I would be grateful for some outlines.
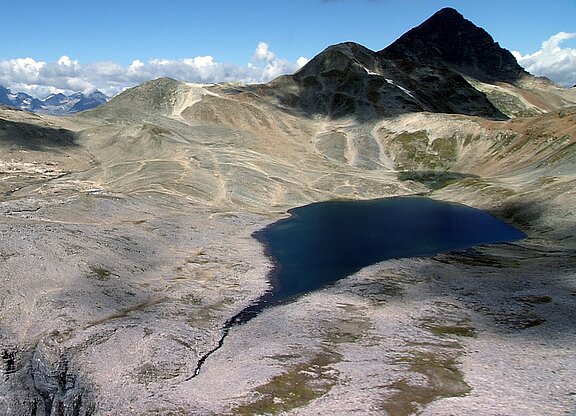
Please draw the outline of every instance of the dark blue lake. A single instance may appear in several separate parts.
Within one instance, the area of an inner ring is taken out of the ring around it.
[[[468,248],[479,244],[509,242],[524,238],[525,234],[486,212],[462,205],[438,201],[424,197],[397,197],[366,201],[332,201],[313,204],[289,210],[290,217],[280,220],[253,234],[265,247],[267,253],[274,261],[274,267],[269,276],[271,286],[270,290],[226,322],[218,345],[200,358],[192,378],[198,375],[202,366],[212,353],[221,348],[231,328],[247,322],[266,308],[294,300],[304,294],[314,291],[348,276],[369,265],[388,259],[421,256],[430,256],[449,251]]]
[[[266,247],[267,254],[273,259],[275,267],[270,276],[271,290],[266,296],[267,303],[277,304],[320,288],[352,274],[364,267],[387,259],[420,256],[429,256],[448,251],[468,248],[479,244],[508,242],[524,238],[525,234],[508,224],[483,211],[459,204],[443,202],[424,197],[411,196],[362,201],[332,201],[313,204],[289,210],[290,217],[278,221],[253,235]]]

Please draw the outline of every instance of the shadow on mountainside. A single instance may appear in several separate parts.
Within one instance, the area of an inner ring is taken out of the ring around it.
[[[398,179],[402,181],[406,181],[408,180],[420,183],[422,184],[431,190],[437,190],[449,185],[454,182],[467,178],[478,178],[478,175],[457,172],[449,171],[403,171],[398,174]]]
[[[389,46],[378,52],[378,55],[390,59],[406,59],[421,65],[446,66],[456,71],[484,82],[504,82],[513,84],[523,77],[529,75],[519,64],[511,52],[499,45],[487,31],[468,20],[455,9],[447,7],[440,10],[421,24],[405,33]]]
[[[518,335],[532,336],[532,332],[523,332],[530,328],[539,327],[539,331],[552,337],[575,330],[576,295],[573,276],[576,265],[574,250],[543,245],[527,239],[527,241],[498,246],[482,246],[459,252],[438,256],[437,259],[441,264],[437,278],[451,286],[455,298],[461,301],[474,311],[485,317],[484,328],[488,330],[514,332]]]
[[[245,87],[246,91],[252,91],[261,96],[271,99],[308,117],[325,116],[335,119],[354,117],[360,122],[386,117],[396,116],[407,113],[426,112],[457,114],[482,117],[495,120],[504,120],[509,119],[489,101],[485,94],[477,90],[465,80],[463,76],[448,67],[421,64],[405,59],[389,59],[357,44],[349,42],[329,47],[317,56],[299,71],[293,75],[280,77],[265,85]]]
[[[11,121],[0,118],[0,145],[14,146],[28,150],[41,151],[46,151],[77,146],[76,141],[76,133],[69,130],[35,125],[30,123]]]
[[[542,201],[533,200],[529,201],[521,201],[516,200],[512,201],[506,201],[497,208],[492,210],[493,214],[512,223],[517,227],[528,230],[539,220],[542,214],[542,210],[544,209]],[[540,232],[544,231],[545,232],[549,230],[539,230]]]

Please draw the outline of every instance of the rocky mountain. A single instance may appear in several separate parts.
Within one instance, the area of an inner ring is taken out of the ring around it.
[[[20,92],[14,93],[9,89],[0,86],[0,102],[1,104],[21,109],[27,109],[32,110],[41,107],[41,101],[27,94]]]
[[[416,64],[410,61],[397,61],[383,58],[375,52],[355,43],[345,43],[330,47],[314,58],[296,74],[275,81],[271,84],[273,93],[278,95],[282,104],[299,108],[308,113],[325,115],[336,118],[349,116],[353,114],[360,119],[398,115],[403,113],[423,111],[475,115],[495,119],[503,119],[507,117],[491,103],[485,96],[472,86],[459,74],[447,68]]]
[[[94,108],[107,102],[109,98],[98,90],[90,94],[76,93],[67,96],[61,93],[51,95],[43,99],[39,99],[22,92],[13,93],[10,89],[0,86],[0,103],[9,106],[23,110],[42,114],[55,115],[59,115],[72,114],[89,109]]]
[[[67,111],[68,114],[72,114],[90,109],[95,108],[105,103],[109,100],[109,97],[99,91],[96,91],[86,95],[82,93],[74,93],[68,97],[68,106],[73,103],[73,104]]]
[[[296,73],[263,85],[218,84],[201,86],[163,77],[134,87],[98,107],[67,117],[54,117],[0,106],[0,392],[0,415],[159,415],[478,414],[569,414],[574,408],[576,277],[576,92],[523,73],[515,80],[506,64],[490,73],[469,44],[467,53],[446,52],[439,41],[433,58],[414,58],[428,41],[412,36],[391,51],[375,52],[352,42],[331,46]],[[428,258],[399,258],[373,265],[317,292],[265,310],[249,322],[230,328],[227,324],[268,291],[273,264],[253,233],[286,216],[289,208],[332,199],[370,199],[417,194],[483,209],[523,230],[528,238],[508,244],[485,245]],[[451,9],[439,13],[471,33],[478,30]],[[66,97],[52,96],[49,105],[60,106]],[[506,54],[485,42],[482,51]],[[212,351],[198,375],[196,367]]]
[[[426,65],[449,68],[457,72],[485,82],[494,82],[501,81],[513,84],[521,78],[529,75],[517,62],[511,52],[503,48],[484,30],[465,18],[456,10],[452,8],[443,8],[420,25],[410,30],[389,46],[377,53],[384,59],[411,61],[420,66]]]
[[[556,86],[549,80],[534,77],[520,67],[511,53],[502,47],[483,29],[478,27],[451,8],[445,8],[436,13],[422,24],[406,33],[391,45],[377,52],[351,42],[331,46],[314,58],[295,74],[279,78],[266,86],[259,88],[258,92],[284,106],[297,109],[311,116],[318,115],[336,118],[353,116],[362,120],[414,112],[430,112],[473,115],[497,120],[517,116],[541,114],[576,101],[572,92]]]

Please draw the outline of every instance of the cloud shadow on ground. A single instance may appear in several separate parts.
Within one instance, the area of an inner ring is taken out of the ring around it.
[[[6,120],[0,118],[0,144],[3,145],[13,146],[27,150],[40,151],[50,151],[77,146],[76,141],[77,137],[76,133],[66,129],[35,125],[30,123]]]

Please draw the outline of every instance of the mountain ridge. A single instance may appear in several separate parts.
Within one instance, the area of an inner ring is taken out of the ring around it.
[[[43,99],[36,98],[26,93],[20,92],[12,92],[11,89],[0,86],[0,103],[5,105],[23,110],[41,114],[54,115],[66,115],[73,114],[93,108],[103,104],[109,100],[107,96],[98,90],[88,94],[78,92],[68,95],[61,93],[52,94]]]
[[[304,98],[316,104],[320,101],[325,103],[324,113],[337,117],[352,112],[360,112],[369,108],[375,115],[388,116],[406,112],[423,111],[466,114],[498,119],[507,118],[459,74],[447,68],[421,65],[408,61],[397,61],[383,58],[377,53],[357,44],[349,42],[328,47],[292,76],[294,81],[300,86]]]

